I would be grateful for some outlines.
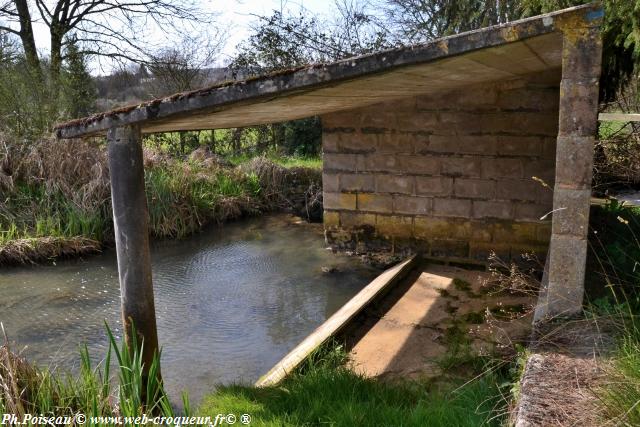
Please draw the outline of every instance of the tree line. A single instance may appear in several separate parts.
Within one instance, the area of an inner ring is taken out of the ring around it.
[[[331,61],[393,47],[424,42],[440,37],[585,3],[581,0],[335,0],[333,16],[324,17],[305,11],[275,10],[269,16],[256,16],[249,37],[237,46],[235,55],[228,63],[228,74],[216,75],[211,71],[225,41],[223,26],[212,13],[193,0],[0,0],[0,131],[29,141],[46,134],[54,123],[64,119],[86,116],[100,107],[109,108],[121,103],[193,89],[212,83],[216,79],[242,78],[306,64]],[[605,0],[604,49],[601,101],[615,101],[624,89],[636,81],[640,54],[640,0]],[[234,152],[248,146],[253,150],[284,149],[289,153],[312,155],[319,151],[319,120],[310,120],[261,126],[248,130],[236,130],[221,134]],[[120,69],[107,78],[96,79],[89,74],[89,60],[93,64],[121,64]],[[34,33],[35,22],[48,30],[50,45],[48,53],[37,49]],[[161,28],[173,42],[169,47],[153,44],[153,28]],[[202,138],[189,134],[178,137],[182,148],[188,139],[193,144],[203,143]],[[119,94],[110,105],[100,98],[101,93]],[[221,147],[214,132],[206,140]]]

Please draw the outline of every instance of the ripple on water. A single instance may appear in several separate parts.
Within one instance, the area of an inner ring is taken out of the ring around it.
[[[188,239],[152,243],[153,273],[159,336],[162,348],[163,375],[170,393],[177,397],[180,390],[187,389],[195,400],[216,384],[243,381],[254,381],[280,358],[366,284],[377,272],[361,265],[358,260],[332,254],[325,249],[321,228],[315,225],[294,225],[288,216],[276,215],[213,227]],[[0,276],[0,318],[13,340],[28,347],[26,355],[41,364],[53,364],[71,367],[77,366],[79,345],[85,341],[95,358],[104,356],[107,344],[104,323],[105,319],[116,333],[120,334],[119,293],[115,255],[109,251],[104,254],[81,261],[60,262],[57,266],[5,270]],[[321,266],[337,266],[342,273],[334,275],[320,274]]]

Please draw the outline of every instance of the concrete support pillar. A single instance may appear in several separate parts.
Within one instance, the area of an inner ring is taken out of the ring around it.
[[[572,316],[582,311],[590,204],[594,146],[597,125],[599,85],[602,46],[598,21],[591,23],[587,21],[573,22],[571,27],[563,28],[563,65],[560,90],[559,133],[557,138],[556,169],[553,208],[552,233],[543,286],[535,316],[536,322],[560,316]]]
[[[143,361],[146,368],[150,366],[153,356],[158,350],[158,344],[148,234],[148,214],[144,183],[144,171],[140,129],[136,125],[109,129],[107,133],[113,214],[121,297],[123,327],[126,340],[130,347],[135,338],[139,344],[144,342]],[[137,337],[131,336],[131,324],[135,326]]]

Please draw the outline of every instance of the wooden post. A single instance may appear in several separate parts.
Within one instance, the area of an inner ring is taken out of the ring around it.
[[[599,27],[601,15],[596,15],[595,19],[575,20],[569,22],[563,29],[562,79],[560,84],[559,125],[556,153],[556,169],[553,204],[552,233],[543,286],[534,317],[535,322],[545,321],[558,316],[574,316],[582,311],[587,250],[595,135],[597,131],[599,83],[602,45]]]
[[[140,129],[135,125],[109,129],[107,134],[113,214],[120,286],[123,327],[126,341],[130,348],[134,339],[143,344],[143,362],[146,370],[151,364],[154,354],[158,352],[158,344],[148,234],[148,214],[144,183],[144,171]],[[132,323],[135,327],[137,337],[131,337]]]

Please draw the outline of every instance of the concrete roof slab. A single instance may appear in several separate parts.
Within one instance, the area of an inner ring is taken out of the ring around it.
[[[561,28],[597,25],[602,16],[601,6],[591,4],[567,9],[549,14],[435,40],[428,43],[383,51],[326,64],[316,64],[240,81],[227,82],[203,89],[174,95],[64,123],[55,128],[58,138],[69,138],[104,134],[109,128],[135,124],[139,125],[143,133],[237,127],[285,121],[370,105],[387,100],[445,91],[473,84],[506,79],[560,67],[562,48]]]

